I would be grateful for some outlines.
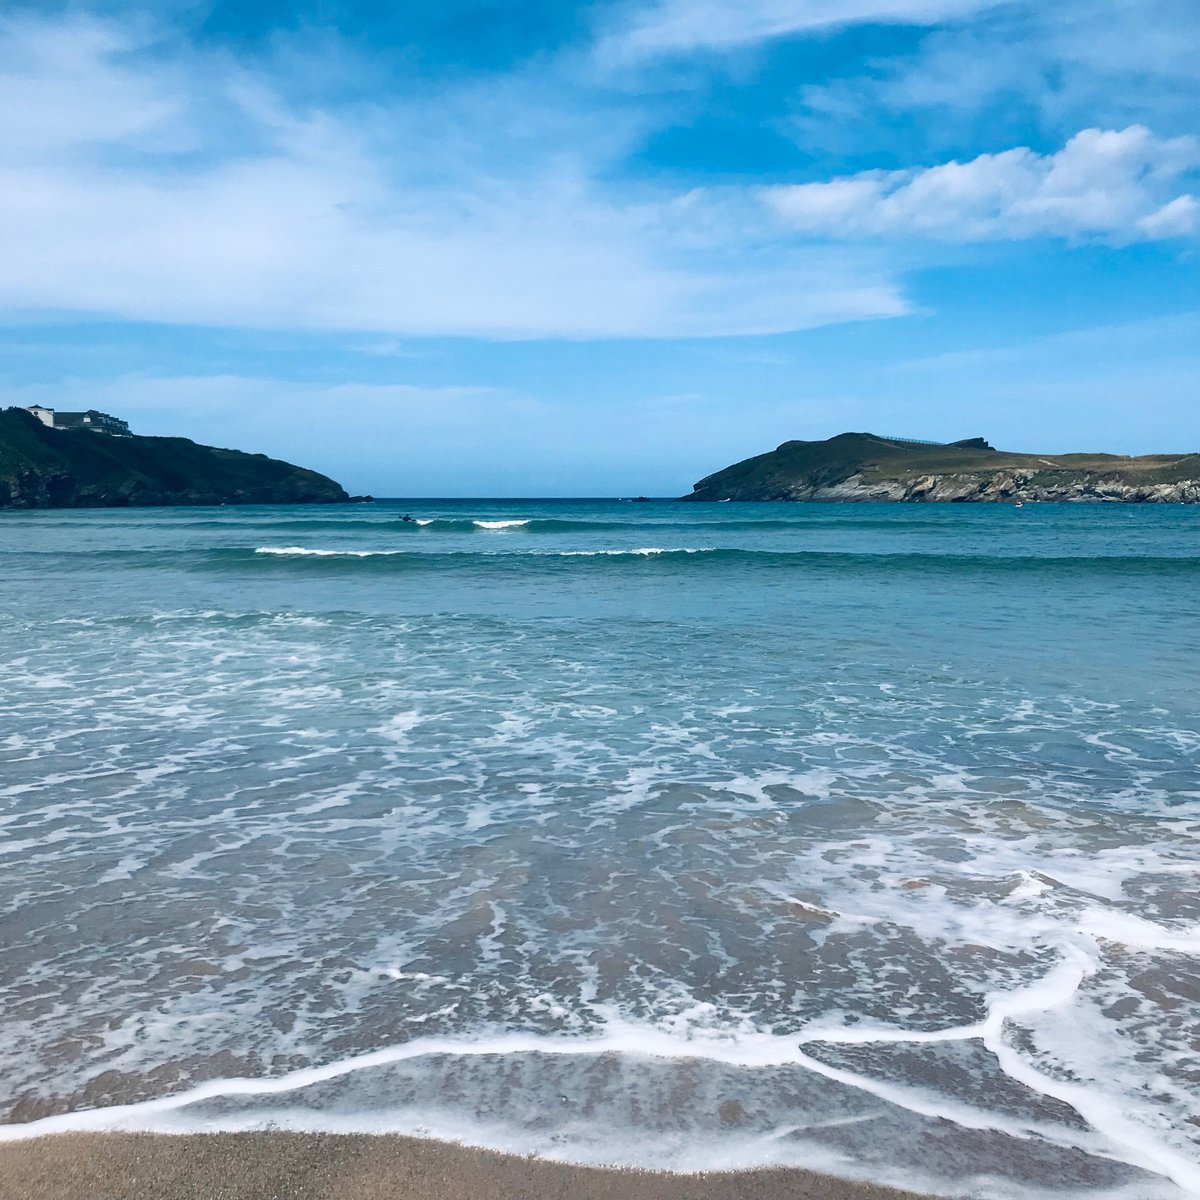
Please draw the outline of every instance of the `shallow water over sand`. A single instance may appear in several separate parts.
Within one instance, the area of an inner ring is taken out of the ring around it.
[[[395,1129],[565,1158],[679,1168],[790,1163],[965,1195],[1120,1194],[1140,1200],[1200,1193],[1200,905],[1198,901],[1200,512],[1176,508],[424,502],[351,507],[16,513],[0,516],[0,742],[3,1096],[9,1134],[56,1127]]]

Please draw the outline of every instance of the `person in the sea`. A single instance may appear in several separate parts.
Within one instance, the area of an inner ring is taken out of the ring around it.
[[[412,523],[414,519],[410,514],[404,514],[401,518],[402,522],[408,523]]]

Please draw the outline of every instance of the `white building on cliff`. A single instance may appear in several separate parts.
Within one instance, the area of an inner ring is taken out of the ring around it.
[[[26,409],[47,427],[57,429],[83,429],[118,436],[130,436],[131,430],[126,421],[95,410],[87,410],[83,412],[61,412],[35,404]]]

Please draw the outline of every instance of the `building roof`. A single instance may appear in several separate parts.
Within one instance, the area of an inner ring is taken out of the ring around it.
[[[46,424],[59,429],[83,428],[117,434],[126,434],[130,432],[128,422],[115,416],[92,409],[81,411],[57,411],[49,407],[38,405],[29,405],[25,410],[36,415]]]

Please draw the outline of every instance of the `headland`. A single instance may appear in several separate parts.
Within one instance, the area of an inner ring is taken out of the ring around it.
[[[263,455],[202,445],[185,438],[140,436],[129,433],[125,422],[100,412],[56,414],[51,410],[10,408],[0,412],[0,508],[81,508],[179,505],[344,503],[352,499],[338,483],[320,473]]]
[[[864,433],[844,433],[823,441],[787,441],[772,451],[736,463],[698,481],[686,501],[770,501],[1079,502],[1200,503],[1200,453],[1130,457],[1099,453],[1047,455],[998,451],[981,437],[945,444]]]

